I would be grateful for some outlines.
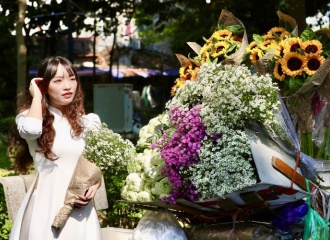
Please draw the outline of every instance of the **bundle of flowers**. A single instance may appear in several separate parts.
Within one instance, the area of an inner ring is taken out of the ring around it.
[[[141,128],[139,134],[139,139],[136,145],[136,151],[138,152],[135,157],[131,159],[128,162],[127,168],[128,174],[125,180],[125,184],[121,192],[122,198],[129,201],[134,201],[145,202],[163,198],[169,195],[171,188],[167,177],[162,173],[164,168],[164,161],[159,152],[151,148],[152,142],[158,139],[157,137],[161,132],[162,128],[168,123],[167,115],[160,115],[148,121],[150,122]]]
[[[301,37],[288,37],[282,40],[275,46],[276,48],[275,54],[272,60],[274,66],[273,75],[275,79],[283,83],[281,87],[283,90],[283,95],[288,96],[298,91],[320,68],[329,54],[329,49],[324,49],[323,38],[317,36],[313,30],[307,27],[302,34]]]
[[[116,133],[109,129],[105,123],[102,123],[101,127],[97,130],[88,130],[85,135],[85,139],[86,145],[83,152],[83,156],[92,162],[93,162],[104,172],[108,172],[114,174],[121,170],[126,170],[127,166],[127,162],[135,158],[135,147],[133,143],[129,140],[123,138],[120,134]]]
[[[266,34],[261,35],[257,34],[253,34],[253,40],[246,49],[246,52],[243,58],[242,63],[249,65],[253,65],[255,71],[259,74],[271,73],[270,69],[269,62],[273,57],[276,49],[279,43],[288,37],[294,37],[298,35],[297,24],[295,20],[290,16],[278,11],[277,14],[279,18],[279,26],[271,28]]]
[[[292,34],[283,27],[272,27],[267,33],[263,35],[259,35],[255,34],[253,36],[253,40],[248,46],[246,49],[247,54],[246,55],[249,59],[252,64],[256,64],[258,60],[262,59],[270,50],[275,50],[280,42],[284,40],[286,37],[291,35]]]
[[[221,13],[218,25],[212,35],[208,38],[203,38],[205,43],[202,47],[195,43],[188,43],[193,49],[197,55],[193,58],[185,57],[179,54],[177,56],[181,63],[181,67],[179,71],[179,78],[176,80],[171,92],[173,96],[176,90],[184,85],[185,81],[189,80],[191,81],[195,80],[202,64],[206,62],[217,62],[217,63],[228,60],[233,61],[237,61],[234,56],[234,55],[239,53],[239,51],[244,52],[247,44],[247,38],[245,34],[245,29],[242,23],[230,12],[223,10]]]
[[[224,195],[252,185],[256,183],[256,170],[252,160],[252,155],[249,142],[244,128],[249,126],[250,120],[269,126],[275,124],[273,109],[279,107],[278,98],[278,89],[269,76],[259,76],[252,74],[246,66],[222,65],[217,63],[207,62],[202,65],[196,81],[186,81],[185,85],[179,89],[173,98],[168,103],[162,117],[168,120],[159,123],[162,135],[154,134],[152,150],[147,149],[141,155],[144,159],[143,166],[147,161],[150,165],[141,167],[135,162],[134,168],[128,178],[122,196],[125,200],[138,198],[136,197],[131,198],[132,192],[142,192],[142,189],[150,188],[148,179],[144,176],[145,170],[150,168],[153,157],[158,159],[157,165],[162,167],[163,171],[157,172],[157,177],[153,179],[151,188],[157,184],[163,185],[164,177],[168,178],[165,183],[167,192],[157,196],[174,203],[179,197],[192,201],[201,200]],[[144,136],[148,134],[141,129]],[[150,127],[154,129],[158,127]]]
[[[291,29],[287,29],[283,27],[275,27],[262,36],[254,34],[254,41],[249,44],[245,57],[243,62],[254,66],[254,70],[259,74],[264,74],[269,73],[280,88],[281,94],[285,99],[286,106],[297,126],[301,144],[300,150],[312,157],[320,157],[322,153],[316,155],[315,146],[315,142],[313,138],[315,126],[315,119],[324,105],[324,100],[320,96],[319,91],[315,91],[315,88],[320,88],[327,74],[330,62],[325,60],[330,54],[329,36],[328,32],[320,31],[314,32],[311,28],[307,27],[298,38],[295,28],[296,23],[290,16],[278,13],[281,21],[292,23],[284,25]],[[250,61],[246,61],[248,56]],[[324,142],[320,145],[324,146]]]

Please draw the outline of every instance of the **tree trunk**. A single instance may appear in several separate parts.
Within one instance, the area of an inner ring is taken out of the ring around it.
[[[18,16],[16,24],[16,32],[17,54],[17,93],[21,92],[25,86],[26,80],[26,72],[27,74],[26,67],[27,49],[26,47],[23,33],[24,21],[26,15],[26,11],[27,7],[26,0],[18,0]]]
[[[307,26],[306,19],[305,0],[287,0],[287,4],[290,6],[288,10],[288,15],[289,15],[295,19],[298,25],[298,30],[299,36],[306,27]]]

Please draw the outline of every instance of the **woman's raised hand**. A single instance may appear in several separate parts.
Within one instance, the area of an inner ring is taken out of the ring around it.
[[[42,92],[38,85],[42,82],[43,79],[41,78],[33,78],[30,83],[29,91],[31,95],[33,98],[37,96],[42,97]]]

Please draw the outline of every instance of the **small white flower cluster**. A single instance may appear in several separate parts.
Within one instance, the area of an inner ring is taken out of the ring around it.
[[[200,160],[197,164],[191,165],[188,170],[190,177],[190,179],[194,184],[202,195],[201,200],[207,199],[216,196],[223,196],[228,193],[236,191],[252,185],[256,183],[253,166],[251,164],[252,159],[250,147],[247,136],[244,131],[229,129],[217,140],[213,140],[209,139],[202,142],[202,146],[199,154]]]
[[[124,186],[121,193],[122,198],[129,201],[137,201],[142,202],[151,201],[155,199],[160,199],[169,195],[171,190],[170,184],[166,176],[162,175],[164,164],[164,160],[156,150],[151,149],[151,144],[154,140],[153,138],[159,134],[161,134],[162,125],[168,124],[168,116],[164,114],[150,120],[148,124],[141,128],[139,135],[139,139],[136,147],[144,151],[137,153],[135,157],[129,161],[127,166],[128,174],[126,178]]]
[[[223,127],[240,128],[246,125],[247,121],[252,120],[268,124],[274,121],[274,117],[273,110],[280,107],[277,100],[278,94],[278,87],[272,82],[272,78],[268,75],[257,76],[256,74],[252,74],[250,70],[244,65],[237,66],[233,65],[223,65],[212,63],[206,63],[201,66],[198,77],[195,81],[187,81],[184,87],[180,88],[177,93],[171,101],[167,103],[167,107],[177,105],[188,108],[197,104],[202,104],[201,115],[202,121],[206,127],[208,135],[223,132]]]
[[[127,165],[135,155],[135,147],[133,143],[128,139],[124,139],[119,133],[115,133],[110,129],[103,122],[99,130],[90,130],[86,131],[85,138],[86,144],[83,153],[84,157],[93,162],[98,166],[104,171],[109,171],[115,173],[120,170],[125,170]]]

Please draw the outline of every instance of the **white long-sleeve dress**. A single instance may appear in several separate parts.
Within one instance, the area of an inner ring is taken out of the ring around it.
[[[71,213],[69,218],[59,235],[55,236],[51,226],[54,219],[60,208],[64,206],[64,201],[67,189],[78,159],[86,145],[82,136],[78,139],[71,138],[71,128],[67,119],[63,117],[60,111],[53,107],[49,107],[50,112],[54,115],[54,121],[53,125],[56,133],[52,150],[59,159],[52,161],[47,159],[41,154],[35,151],[38,147],[36,139],[41,135],[42,129],[42,121],[26,116],[28,111],[24,111],[16,117],[16,121],[19,133],[28,143],[30,153],[33,157],[35,170],[39,177],[36,190],[33,190],[33,183],[26,195],[15,218],[10,236],[10,240],[50,240],[54,239],[67,240],[97,240],[101,239],[101,232],[97,214],[94,208],[92,201],[85,207],[75,210]],[[97,129],[101,126],[100,118],[95,114],[83,115],[85,130],[91,128]],[[21,229],[23,222],[24,213],[28,211],[32,211],[31,218],[28,224],[29,230],[27,236],[20,236]],[[30,201],[33,197],[33,201]]]

